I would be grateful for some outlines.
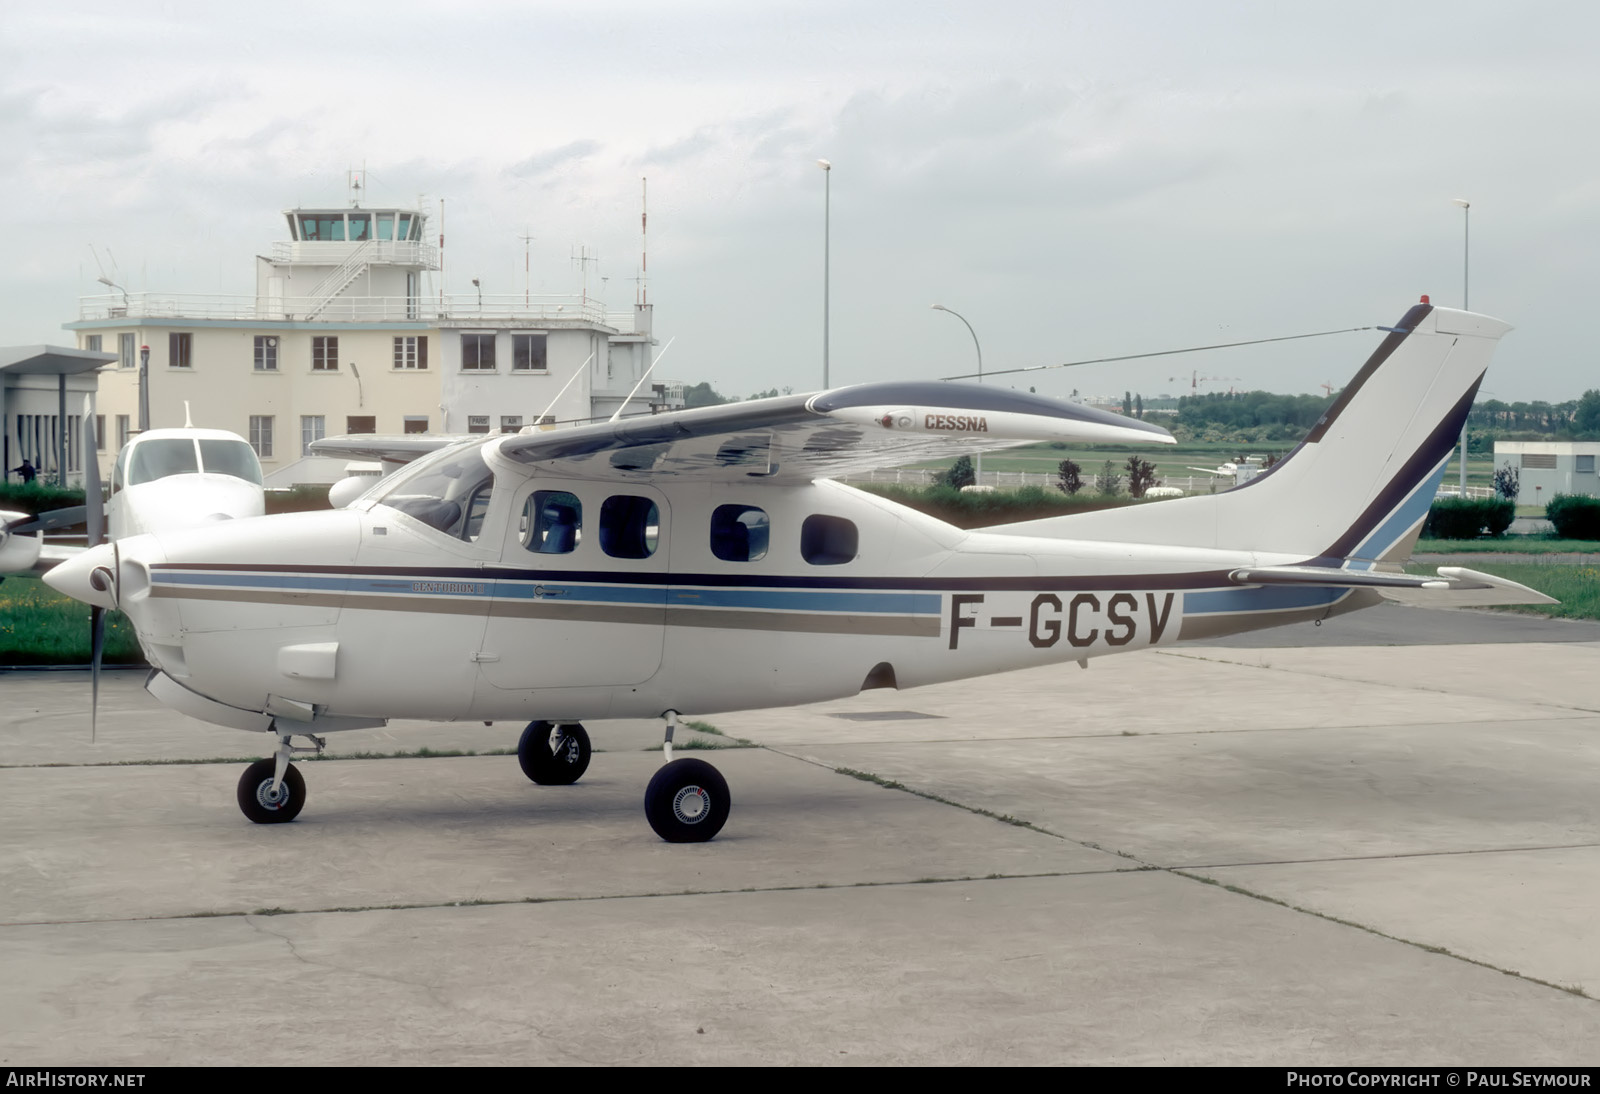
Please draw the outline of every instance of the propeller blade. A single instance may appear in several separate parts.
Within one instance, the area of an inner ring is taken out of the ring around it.
[[[28,534],[32,532],[70,526],[85,523],[88,516],[87,506],[77,506],[48,511],[39,515],[30,521],[10,526],[8,530],[15,534]]]
[[[91,606],[92,652],[91,676],[92,688],[91,725],[91,743],[95,743],[97,736],[97,716],[100,679],[105,640],[106,613],[104,609],[98,606]]]
[[[102,540],[105,528],[104,508],[98,464],[93,396],[86,393],[84,401],[84,427],[81,431],[83,440],[83,466],[87,531],[86,544],[91,547],[98,545]]]

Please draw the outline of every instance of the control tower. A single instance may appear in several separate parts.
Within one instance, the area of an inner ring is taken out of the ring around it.
[[[345,208],[302,208],[285,211],[291,238],[274,243],[271,256],[257,256],[257,318],[292,321],[419,319],[422,272],[440,269],[438,248],[424,241],[427,216],[414,208]]]

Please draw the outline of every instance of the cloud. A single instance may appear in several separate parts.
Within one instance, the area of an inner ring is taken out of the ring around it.
[[[583,139],[572,142],[554,149],[538,153],[505,169],[506,174],[521,178],[533,178],[552,173],[565,166],[576,163],[593,156],[601,150],[602,146],[594,140]]]

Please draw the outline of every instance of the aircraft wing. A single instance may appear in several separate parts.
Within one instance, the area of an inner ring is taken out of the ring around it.
[[[1422,607],[1465,607],[1526,604],[1555,604],[1557,600],[1521,584],[1496,576],[1458,567],[1438,567],[1436,576],[1412,575],[1389,571],[1357,570],[1307,565],[1245,568],[1232,571],[1229,579],[1238,584],[1261,585],[1309,585],[1325,587],[1374,589],[1387,599]]]
[[[460,436],[421,434],[388,435],[365,434],[317,439],[310,445],[313,455],[404,464],[442,448],[470,439],[482,439],[474,435]]]
[[[780,485],[1039,442],[1171,444],[1175,441],[1165,429],[1132,418],[1027,393],[968,384],[929,382],[885,382],[852,386],[809,395],[796,395],[678,411],[552,431],[512,435],[499,442],[499,452],[512,460],[579,477],[626,474],[723,481],[763,479]]]
[[[0,574],[13,574],[39,576],[63,561],[82,552],[85,548],[45,543],[38,533],[49,527],[59,527],[83,522],[83,507],[71,511],[63,510],[37,518],[22,512],[0,511]],[[77,520],[66,519],[58,514],[76,512]]]

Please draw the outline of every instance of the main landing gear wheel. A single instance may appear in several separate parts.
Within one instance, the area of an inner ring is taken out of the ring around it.
[[[257,761],[247,768],[238,783],[237,798],[240,807],[246,817],[257,824],[284,823],[292,821],[298,816],[306,800],[305,783],[300,773],[294,766],[288,766],[279,789],[274,794],[275,760],[270,758]]]
[[[522,771],[533,782],[543,785],[568,785],[577,781],[587,769],[592,753],[590,739],[581,724],[571,723],[555,726],[547,721],[533,721],[526,727],[519,742],[518,757]]]
[[[648,784],[645,799],[646,816],[653,830],[665,841],[675,843],[703,842],[712,839],[723,827],[729,815],[731,802],[726,781],[714,767],[702,760],[688,758],[671,761],[659,769]]]

